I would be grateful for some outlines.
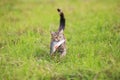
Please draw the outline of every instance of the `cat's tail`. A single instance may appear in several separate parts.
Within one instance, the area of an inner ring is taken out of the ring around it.
[[[58,8],[57,11],[59,12],[60,18],[60,23],[58,31],[59,31],[59,32],[64,30],[65,28],[65,19],[64,14],[61,9]]]

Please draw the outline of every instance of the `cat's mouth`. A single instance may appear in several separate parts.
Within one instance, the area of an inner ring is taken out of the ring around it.
[[[61,40],[56,39],[53,41],[58,42]]]

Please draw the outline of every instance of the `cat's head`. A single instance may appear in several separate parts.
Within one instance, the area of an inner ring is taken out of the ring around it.
[[[56,41],[57,42],[63,39],[64,39],[64,37],[63,33],[59,32],[51,32],[51,37],[52,41]]]

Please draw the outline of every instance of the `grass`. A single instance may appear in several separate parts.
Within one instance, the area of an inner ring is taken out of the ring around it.
[[[0,3],[0,80],[119,80],[120,78],[120,40],[120,0],[79,0],[65,0],[58,1],[56,0],[2,0]],[[67,39],[67,54],[64,58],[60,59],[59,57],[51,58],[49,55],[50,33],[51,30],[55,31],[58,27],[59,23],[59,16],[56,10],[57,8],[61,8],[64,11],[66,19],[66,27],[64,33]]]

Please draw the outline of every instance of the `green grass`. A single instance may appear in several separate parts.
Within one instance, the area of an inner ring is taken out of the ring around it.
[[[0,80],[119,80],[120,78],[120,0],[59,0],[61,1],[53,0],[1,0],[0,3]],[[56,10],[57,8],[61,8],[64,11],[66,19],[66,27],[64,33],[66,37],[67,41],[67,54],[64,58],[60,59],[59,57],[51,58],[49,55],[50,35],[50,31],[53,30],[53,31],[57,30],[59,23],[59,16]]]

